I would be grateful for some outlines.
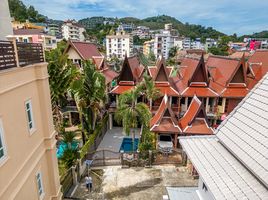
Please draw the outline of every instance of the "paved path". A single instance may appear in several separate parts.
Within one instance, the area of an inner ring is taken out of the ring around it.
[[[108,149],[115,152],[119,152],[122,141],[124,137],[131,137],[131,135],[129,136],[125,136],[127,135],[123,132],[123,128],[119,127],[115,127],[112,129],[107,131],[103,139],[98,147],[97,151],[103,149]],[[139,135],[140,129],[136,129],[135,133],[137,138]]]

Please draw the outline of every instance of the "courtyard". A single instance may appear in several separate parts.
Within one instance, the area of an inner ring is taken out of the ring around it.
[[[161,200],[163,199],[163,195],[167,195],[166,187],[197,187],[197,180],[193,179],[189,174],[186,168],[181,166],[169,165],[165,165],[161,166],[154,166],[151,168],[130,168],[124,169],[119,166],[112,166],[101,168],[96,168],[91,170],[90,175],[93,179],[93,192],[87,192],[83,179],[73,194],[73,198],[84,199],[105,199],[126,200],[130,199],[141,200],[148,199]]]

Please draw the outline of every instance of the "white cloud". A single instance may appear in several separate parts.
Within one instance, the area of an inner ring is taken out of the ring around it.
[[[130,16],[140,18],[142,18],[164,14],[172,16],[183,22],[186,22],[200,24],[204,26],[211,26],[221,31],[231,34],[235,32],[240,34],[256,32],[267,28],[268,15],[265,13],[268,9],[268,1],[258,0],[253,1],[251,0],[208,0],[204,1],[198,0],[119,0],[49,0],[51,1],[43,0],[24,0],[22,1],[28,5],[33,5],[41,13],[53,19],[79,19],[94,16],[108,16],[119,17]]]

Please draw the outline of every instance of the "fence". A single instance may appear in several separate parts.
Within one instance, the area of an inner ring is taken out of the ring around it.
[[[42,44],[34,43],[26,43],[18,42],[12,41],[14,42],[8,41],[0,41],[0,70],[2,70],[17,67],[23,67],[27,65],[44,62],[44,56]]]
[[[44,58],[42,44],[34,43],[27,43],[17,42],[17,50],[19,62],[19,66],[24,66],[36,63],[44,62]]]
[[[13,43],[9,41],[0,41],[0,70],[2,70],[10,68],[16,67],[16,60],[14,48]]]

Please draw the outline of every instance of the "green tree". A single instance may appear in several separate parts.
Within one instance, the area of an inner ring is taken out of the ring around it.
[[[115,118],[118,123],[122,123],[124,131],[129,136],[130,132],[131,127],[133,129],[132,133],[132,137],[133,153],[134,151],[134,146],[135,132],[134,128],[138,128],[138,123],[145,127],[149,127],[149,122],[151,118],[151,113],[148,107],[145,103],[139,102],[138,104],[137,100],[140,95],[141,95],[142,91],[142,87],[143,86],[139,85],[134,89],[132,90],[122,94],[119,96],[119,100],[117,110],[115,114]]]
[[[161,96],[160,90],[155,87],[155,84],[151,77],[147,75],[144,75],[144,79],[142,83],[144,89],[144,93],[149,102],[150,107],[149,105],[150,111],[152,108],[152,101],[155,100]]]
[[[170,49],[168,54],[169,56],[169,58],[174,58],[176,56],[178,49],[178,48],[179,47],[175,46],[171,48]]]
[[[78,72],[76,68],[68,58],[68,55],[62,53],[61,49],[57,48],[47,53],[47,61],[49,62],[48,66],[49,82],[51,95],[51,99],[53,112],[55,122],[56,129],[59,133],[62,126],[63,120],[62,122],[61,107],[65,105],[66,101],[66,95],[68,91],[68,90],[72,83],[78,75]]]
[[[80,117],[82,128],[83,138],[83,142],[85,142],[84,131],[90,134],[94,131],[96,123],[97,118],[101,110],[104,106],[106,102],[106,85],[104,76],[100,72],[95,69],[95,65],[91,61],[87,61],[83,63],[83,72],[79,78],[74,81],[71,87],[70,91],[73,95],[77,105]]]
[[[77,133],[72,131],[66,131],[61,132],[60,136],[62,137],[62,141],[68,145],[68,148],[72,148],[72,144],[75,142],[76,142],[78,141],[74,138],[77,136]]]
[[[154,53],[152,52],[154,51],[150,51],[148,57],[149,61],[154,62],[156,61],[156,58]]]
[[[64,151],[64,152],[61,158],[60,159],[65,165],[68,168],[72,167],[76,162],[79,157],[78,149],[70,148],[66,148]]]

